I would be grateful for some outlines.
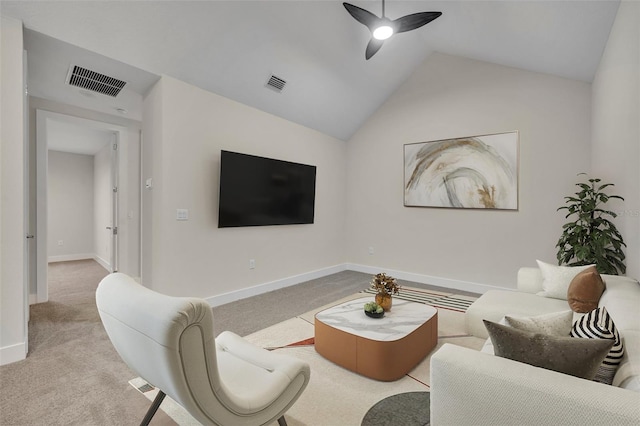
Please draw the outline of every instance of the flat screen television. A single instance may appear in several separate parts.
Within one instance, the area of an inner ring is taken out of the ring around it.
[[[218,228],[253,226],[299,224],[309,224],[314,222],[316,167],[308,165],[233,152],[222,150],[220,166],[219,207]]]

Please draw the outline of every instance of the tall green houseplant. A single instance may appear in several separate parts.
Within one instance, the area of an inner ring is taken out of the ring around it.
[[[604,204],[613,198],[624,200],[621,196],[605,194],[604,189],[615,185],[610,183],[600,184],[601,179],[592,178],[587,181],[575,184],[581,188],[574,196],[565,197],[566,204],[556,210],[567,210],[566,219],[571,217],[572,221],[563,225],[563,233],[555,247],[558,247],[557,258],[560,265],[576,266],[594,264],[600,273],[615,275],[619,273],[624,274],[626,270],[624,262],[625,256],[622,247],[626,245],[616,227],[607,217],[614,218],[618,215],[612,211],[604,209]]]

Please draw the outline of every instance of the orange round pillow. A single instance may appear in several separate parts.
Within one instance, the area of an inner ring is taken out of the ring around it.
[[[589,312],[597,308],[601,296],[605,289],[605,284],[594,266],[592,266],[577,274],[570,283],[567,294],[567,300],[569,305],[574,312],[583,313]]]

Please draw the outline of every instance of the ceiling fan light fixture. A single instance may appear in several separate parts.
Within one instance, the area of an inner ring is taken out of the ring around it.
[[[443,12],[420,12],[406,15],[394,20],[388,19],[385,15],[385,0],[382,0],[382,14],[381,18],[366,10],[352,4],[344,2],[343,5],[349,14],[357,21],[368,28],[371,32],[371,38],[365,50],[365,59],[370,59],[382,46],[385,40],[390,38],[396,33],[400,33],[414,30],[423,26],[441,16]]]
[[[375,39],[380,40],[385,40],[391,37],[394,33],[393,27],[387,24],[382,24],[373,30],[372,34]]]

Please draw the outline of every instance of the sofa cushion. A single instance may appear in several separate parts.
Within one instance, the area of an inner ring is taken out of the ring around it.
[[[541,270],[537,267],[522,267],[518,269],[517,278],[517,290],[523,292],[535,294],[543,290],[542,285],[543,278]]]
[[[628,330],[620,335],[621,336],[625,349],[624,355],[620,365],[618,368],[613,380],[612,385],[637,392],[640,392],[640,331],[632,330]]]
[[[624,347],[612,318],[604,307],[600,307],[586,314],[576,321],[573,326],[570,333],[572,337],[600,340],[608,340],[612,342],[612,346],[609,352],[602,362],[598,370],[594,380],[602,383],[611,384],[615,374],[624,354]]]
[[[576,275],[572,280],[569,286],[567,294],[567,301],[572,310],[579,313],[584,313],[592,311],[598,307],[598,303],[605,289],[605,285],[600,275],[595,267],[589,267]]]
[[[547,334],[557,336],[569,336],[573,322],[573,313],[570,309],[562,312],[557,312],[529,317],[514,316],[508,315],[505,318],[505,324],[512,327],[525,331],[536,333]]]
[[[615,322],[617,329],[624,334],[624,331],[631,329],[640,331],[640,316],[638,313],[638,306],[640,306],[640,284],[634,279],[625,276],[605,275],[603,273],[602,277],[606,285],[606,289],[599,302],[599,306],[605,306],[608,312]]]
[[[599,367],[613,344],[613,341],[604,339],[576,339],[571,337],[555,336],[524,331],[485,320],[484,322],[494,346],[495,354],[501,357],[543,368],[590,380],[594,378]]]
[[[567,266],[559,266],[536,260],[542,273],[543,279],[542,286],[544,290],[536,294],[539,296],[564,300],[567,300],[567,294],[570,283],[577,274],[594,265],[577,266],[573,267]]]
[[[504,290],[489,290],[474,302],[467,310],[465,317],[467,332],[472,335],[482,338],[488,338],[488,333],[482,321],[484,319],[496,322],[506,315],[531,316],[569,310],[567,300],[561,300],[536,296],[535,294],[516,291]]]

